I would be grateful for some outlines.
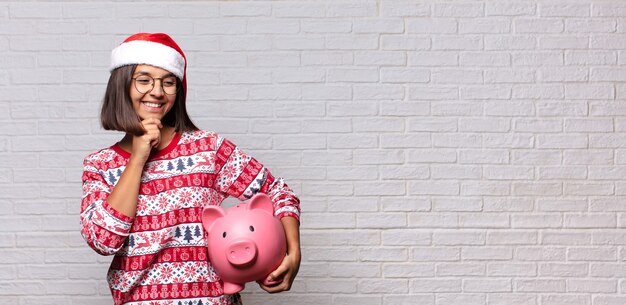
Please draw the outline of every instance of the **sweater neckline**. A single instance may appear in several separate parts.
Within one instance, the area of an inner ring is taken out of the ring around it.
[[[161,157],[167,154],[173,150],[179,143],[181,136],[178,132],[175,131],[173,136],[170,142],[167,146],[160,150],[151,153],[148,160],[153,160]],[[131,153],[123,149],[119,144],[119,141],[110,147],[118,154],[126,159],[130,158]]]

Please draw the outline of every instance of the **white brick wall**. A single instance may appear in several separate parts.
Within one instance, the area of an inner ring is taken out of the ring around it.
[[[132,32],[169,32],[181,44],[189,59],[189,109],[198,125],[228,136],[290,182],[303,199],[303,263],[292,292],[269,296],[251,283],[244,294],[245,304],[596,305],[626,305],[626,103],[626,2],[619,0],[471,0],[457,1],[366,0],[286,1],[92,2],[0,2],[0,305],[61,304],[112,304],[104,277],[110,258],[95,255],[79,237],[78,226],[82,156],[116,141],[121,135],[100,130],[97,115],[106,80],[109,50]]]

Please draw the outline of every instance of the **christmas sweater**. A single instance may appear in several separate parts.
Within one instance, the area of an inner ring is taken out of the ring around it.
[[[168,146],[152,155],[146,163],[141,179],[136,213],[134,217],[125,216],[111,207],[106,200],[123,172],[131,154],[115,145],[89,155],[84,159],[83,190],[80,219],[82,236],[93,250],[102,255],[114,255],[107,277],[115,304],[150,305],[190,305],[239,304],[238,296],[223,295],[221,280],[208,260],[207,241],[201,222],[202,209],[208,205],[220,205],[229,195],[244,201],[259,191],[268,194],[274,203],[275,215],[280,218],[290,216],[299,219],[300,211],[298,198],[282,179],[274,176],[257,160],[245,154],[230,141],[211,132],[201,131],[191,131],[176,134]]]

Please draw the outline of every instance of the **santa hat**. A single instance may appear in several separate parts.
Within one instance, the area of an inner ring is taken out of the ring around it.
[[[171,37],[163,33],[138,33],[129,37],[118,46],[112,50],[110,69],[111,71],[122,66],[136,64],[145,64],[150,65],[164,69],[172,73],[182,81],[184,90],[186,91],[186,58],[182,50]]]

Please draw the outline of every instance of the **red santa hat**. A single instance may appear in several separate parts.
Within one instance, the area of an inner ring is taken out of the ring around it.
[[[122,66],[136,64],[145,64],[150,65],[164,69],[172,73],[182,81],[184,90],[186,91],[186,58],[182,50],[171,37],[163,33],[138,33],[129,37],[118,46],[112,50],[110,69],[111,71]]]

